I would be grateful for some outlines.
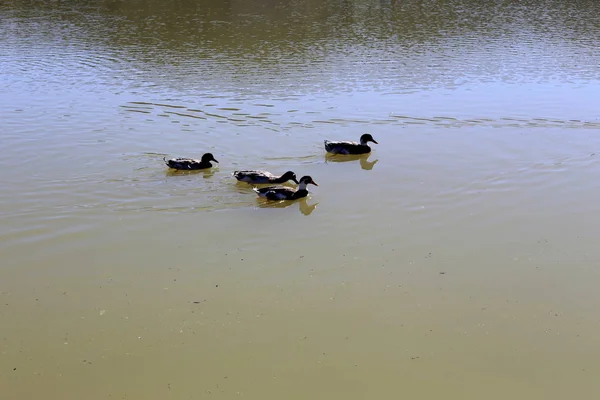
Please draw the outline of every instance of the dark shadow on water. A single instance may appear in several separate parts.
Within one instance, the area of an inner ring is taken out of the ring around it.
[[[258,207],[263,208],[285,208],[293,206],[294,204],[298,204],[299,210],[301,213],[307,216],[311,214],[317,206],[318,202],[313,204],[309,204],[306,197],[298,200],[292,201],[287,200],[279,201],[270,201],[262,199],[258,199]]]
[[[333,155],[326,152],[325,159],[326,163],[329,162],[348,162],[359,161],[360,165],[363,170],[372,170],[375,165],[378,161],[378,159],[372,161],[368,161],[368,159],[372,153],[363,154],[359,155]]]

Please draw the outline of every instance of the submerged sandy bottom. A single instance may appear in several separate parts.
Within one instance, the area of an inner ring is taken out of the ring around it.
[[[303,169],[321,184],[306,202],[279,208],[263,208],[245,186],[232,183],[224,170],[209,177],[198,175],[166,177],[161,186],[168,192],[171,178],[183,181],[200,190],[206,185],[223,185],[240,206],[206,211],[201,207],[129,210],[94,207],[44,219],[44,226],[52,235],[36,237],[34,251],[26,238],[13,238],[13,246],[3,248],[1,384],[11,398],[143,398],[147,399],[220,397],[275,398],[361,398],[399,394],[422,397],[469,398],[560,398],[597,393],[600,322],[596,312],[599,250],[596,245],[597,226],[590,217],[597,204],[583,195],[555,196],[555,186],[575,181],[585,191],[584,176],[596,168],[595,158],[571,147],[571,156],[558,164],[550,159],[525,172],[507,167],[502,179],[488,176],[485,168],[498,168],[498,159],[473,161],[479,166],[459,173],[460,161],[441,166],[446,174],[411,172],[410,159],[399,159],[383,145],[371,157],[380,160],[372,170],[361,170],[359,162],[306,164]],[[545,185],[544,169],[555,178]]]

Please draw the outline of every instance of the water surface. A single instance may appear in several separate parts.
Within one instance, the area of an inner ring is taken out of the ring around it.
[[[600,6],[591,1],[483,2],[469,1],[133,1],[123,2],[64,1],[57,3],[9,1],[0,5],[0,138],[2,146],[0,196],[0,385],[11,399],[120,398],[365,398],[403,396],[421,398],[477,399],[593,397],[599,393],[600,323],[597,312],[600,273],[598,179],[599,167]],[[256,199],[249,186],[234,182],[231,171],[250,167],[312,176],[319,185],[307,200],[272,205]],[[371,155],[346,159],[325,157],[322,140],[355,140],[366,131],[379,141]],[[199,173],[170,173],[161,158],[200,155],[210,150],[220,162],[217,168]]]

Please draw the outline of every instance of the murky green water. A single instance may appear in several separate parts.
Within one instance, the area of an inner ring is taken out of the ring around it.
[[[593,398],[600,394],[599,240],[600,152],[600,4],[590,1],[204,1],[5,1],[0,7],[0,386],[6,399],[163,399],[167,398],[348,399],[407,397],[425,399],[536,399]],[[272,205],[258,201],[248,185],[236,183],[229,173],[250,167],[312,176],[319,184],[306,201]],[[354,140],[367,131],[380,142],[370,156],[344,161],[325,157],[322,140]],[[209,150],[221,163],[208,173],[168,173],[162,157],[199,156]]]

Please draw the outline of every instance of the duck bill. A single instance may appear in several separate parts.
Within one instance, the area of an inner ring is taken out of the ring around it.
[[[312,181],[314,182],[312,182],[310,183],[316,186],[319,186],[316,182]]]
[[[214,158],[213,157],[211,161],[213,161],[217,163],[219,163],[219,161],[218,161]]]
[[[299,184],[299,181],[298,180],[294,178],[294,179],[291,180],[296,184]]]
[[[373,139],[374,140],[370,140],[374,143],[377,144],[379,143],[377,141]]]

